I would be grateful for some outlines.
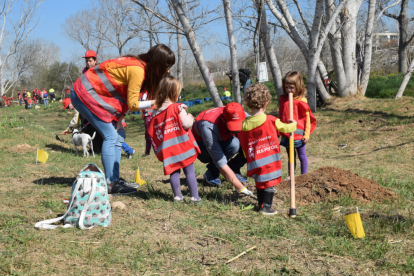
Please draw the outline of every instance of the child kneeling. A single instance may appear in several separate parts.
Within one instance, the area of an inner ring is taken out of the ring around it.
[[[265,114],[266,108],[270,102],[272,97],[268,89],[265,85],[259,83],[255,83],[247,89],[245,96],[245,103],[251,110],[251,116],[247,117],[243,122],[242,130],[238,136],[242,148],[246,156],[247,162],[247,176],[255,178],[259,208],[259,212],[265,215],[273,215],[278,213],[272,207],[274,193],[276,192],[274,186],[281,182],[282,176],[279,141],[278,140],[279,132],[290,133],[296,131],[296,122],[291,119],[289,124],[282,123],[279,119],[273,116]]]
[[[152,114],[153,118],[148,125],[148,132],[157,146],[157,158],[164,164],[164,175],[170,175],[170,182],[174,195],[174,202],[184,202],[183,196],[181,192],[180,177],[181,168],[183,168],[191,196],[190,203],[201,203],[198,192],[198,187],[194,169],[194,163],[200,150],[189,127],[193,125],[194,117],[186,112],[186,105],[176,103],[180,94],[182,87],[180,82],[172,76],[167,76],[160,82],[159,89],[155,98],[155,108]]]

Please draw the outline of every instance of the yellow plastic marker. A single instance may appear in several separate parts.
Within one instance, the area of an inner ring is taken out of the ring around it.
[[[36,160],[36,165],[38,161],[44,163],[46,163],[47,160],[49,155],[48,153],[40,149],[37,149]]]
[[[141,180],[139,168],[139,166],[136,173],[136,177],[135,182],[136,183],[140,184],[140,186],[146,184],[146,180],[145,182],[142,178]]]
[[[346,223],[351,233],[354,237],[355,238],[364,238],[365,236],[364,228],[363,227],[361,217],[357,207],[357,213],[346,215],[345,218]]]

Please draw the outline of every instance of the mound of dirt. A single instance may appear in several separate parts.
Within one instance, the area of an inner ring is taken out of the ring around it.
[[[14,147],[9,148],[10,151],[18,153],[25,153],[31,151],[35,151],[36,149],[36,148],[29,146],[31,145],[25,144],[21,144]]]
[[[385,199],[394,199],[396,196],[394,192],[382,187],[372,180],[363,177],[348,170],[347,171],[333,167],[323,167],[313,172],[302,175],[295,178],[296,194],[296,202],[304,204],[316,203],[327,199],[336,197],[340,195],[348,195],[355,199],[360,199],[364,201],[381,201]],[[281,194],[290,195],[290,179],[282,182],[276,187],[279,195]]]

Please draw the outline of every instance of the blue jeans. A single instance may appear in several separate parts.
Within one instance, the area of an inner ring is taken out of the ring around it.
[[[44,101],[44,106],[48,106],[48,99],[45,98]]]
[[[19,105],[22,106],[22,104],[23,100],[21,99],[19,99]]]
[[[240,170],[247,162],[242,150],[240,143],[237,137],[233,137],[225,141],[219,143],[222,150],[228,161],[227,165],[232,169],[235,174],[240,174]],[[218,178],[220,173],[218,168],[215,165],[203,142],[198,142],[199,147],[201,151],[197,158],[203,163],[207,163],[207,168],[212,174],[213,178]]]
[[[123,142],[122,146],[122,150],[126,153],[129,154],[133,154],[134,150],[134,149],[130,147],[127,143]]]
[[[243,90],[244,96],[246,93],[246,89],[250,86],[251,82],[251,81],[250,77],[243,86]]]
[[[119,180],[119,172],[121,156],[122,146],[124,142],[126,135],[124,130],[116,131],[116,120],[109,123],[105,122],[98,117],[91,111],[83,103],[76,94],[72,88],[70,96],[72,104],[77,111],[90,122],[91,125],[102,135],[103,139],[102,149],[101,154],[101,158],[107,180],[111,183]]]

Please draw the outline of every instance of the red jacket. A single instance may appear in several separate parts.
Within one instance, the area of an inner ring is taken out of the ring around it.
[[[135,58],[129,57],[119,58],[106,61],[97,66],[86,71],[73,85],[74,90],[82,102],[97,116],[105,122],[110,122],[114,120],[122,114],[125,114],[128,110],[127,100],[128,86],[127,84],[118,84],[109,74],[106,65],[109,63],[119,64],[121,66],[139,66],[145,69],[145,64]]]
[[[306,112],[308,111],[310,116],[310,122],[311,124],[310,133],[312,133],[316,127],[316,119],[312,113],[308,104],[302,101],[297,100],[293,100],[293,118],[297,123],[297,129],[294,134],[294,140],[301,140],[305,132],[307,120]],[[280,120],[284,123],[288,123],[289,115],[289,100],[287,95],[281,95],[280,98],[279,110],[279,114]],[[282,136],[289,138],[289,133],[281,133]]]
[[[235,136],[228,130],[226,123],[223,120],[223,113],[224,105],[223,107],[219,107],[207,110],[199,114],[195,120],[195,122],[192,129],[193,134],[197,142],[198,141],[203,141],[203,139],[199,130],[198,129],[198,123],[203,120],[211,122],[215,124],[218,128],[223,141],[225,141]]]
[[[148,126],[148,132],[157,146],[157,158],[164,164],[164,174],[169,175],[179,169],[186,167],[194,162],[200,152],[198,145],[193,136],[191,131],[183,128],[179,114],[179,104],[171,104],[169,107],[153,117]]]
[[[259,189],[264,189],[275,185],[281,182],[282,178],[282,171],[280,157],[280,149],[278,137],[279,133],[276,128],[275,123],[277,118],[273,116],[267,115],[266,121],[260,126],[248,131],[241,131],[238,136],[241,146],[246,156],[247,162],[247,176],[255,178],[256,187]]]

